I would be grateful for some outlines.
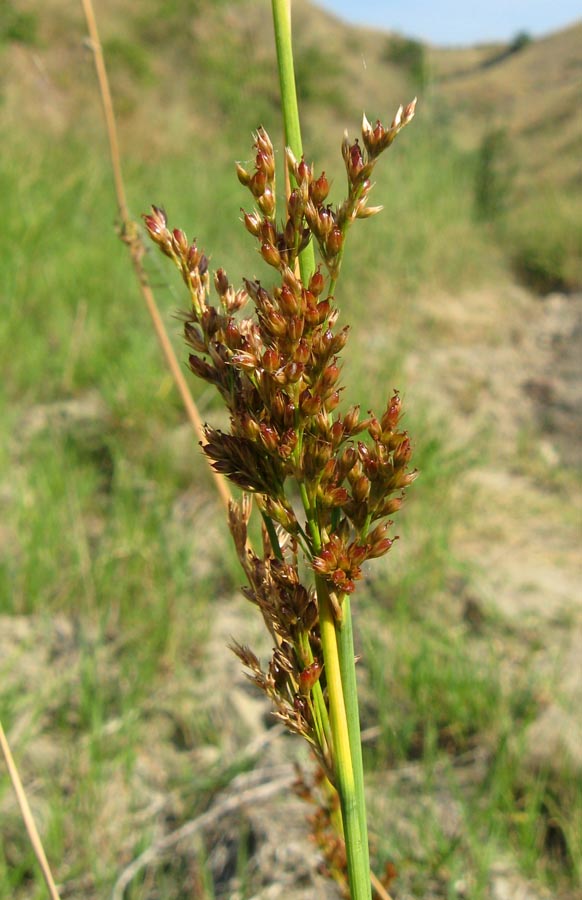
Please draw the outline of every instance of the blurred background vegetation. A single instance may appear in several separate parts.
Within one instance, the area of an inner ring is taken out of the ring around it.
[[[517,891],[525,878],[532,897],[581,898],[582,792],[569,758],[528,762],[528,736],[555,694],[556,658],[580,616],[566,579],[563,604],[552,619],[507,616],[483,569],[511,550],[511,528],[542,520],[560,543],[548,564],[569,567],[574,553],[580,471],[558,443],[540,446],[539,404],[545,381],[536,378],[510,409],[485,372],[501,364],[506,341],[537,365],[527,325],[540,319],[546,296],[576,297],[582,288],[582,123],[579,113],[582,25],[536,41],[521,33],[508,45],[438,50],[402,36],[350,28],[305,2],[295,3],[297,77],[307,155],[334,180],[333,198],[342,199],[340,142],[345,127],[355,136],[363,113],[389,122],[399,104],[419,94],[418,116],[379,166],[375,198],[386,210],[351,234],[338,299],[344,321],[354,323],[343,374],[350,400],[379,409],[395,385],[402,389],[421,476],[396,527],[402,540],[366,583],[357,620],[375,838],[374,861],[396,867],[393,897],[495,898],[501,876]],[[247,738],[213,638],[241,580],[209,476],[164,365],[115,226],[115,202],[99,98],[80,5],[5,1],[0,10],[1,355],[0,538],[0,713],[23,770],[64,897],[106,897],[122,866],[160,834],[199,812],[250,762],[236,753]],[[265,3],[194,0],[106,2],[97,9],[117,114],[130,207],[135,218],[156,202],[238,282],[242,274],[268,276],[238,220],[247,197],[234,176],[233,160],[250,158],[253,129],[261,122],[282,146],[271,26]],[[222,870],[208,842],[135,880],[128,897],[258,897],[250,859],[259,837],[246,822]],[[5,778],[0,781],[0,898],[40,898],[44,894]],[[186,359],[174,314],[187,302],[173,273],[152,254],[146,264],[180,359]],[[524,489],[499,526],[480,472],[501,469],[509,479],[496,496],[498,513],[518,483]],[[191,384],[204,417],[214,421],[222,415],[210,390]],[[521,390],[526,377],[511,361],[495,375]],[[455,381],[455,349],[463,346],[466,367]]]

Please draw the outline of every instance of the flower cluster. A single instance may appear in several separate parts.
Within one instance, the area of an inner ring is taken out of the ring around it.
[[[253,172],[237,166],[238,179],[251,193],[255,207],[242,213],[245,228],[257,240],[260,256],[276,273],[273,286],[253,277],[236,291],[220,267],[211,279],[206,255],[179,229],[170,230],[165,212],[156,206],[144,219],[150,237],[177,266],[191,296],[191,308],[185,317],[184,330],[192,373],[216,387],[230,411],[230,429],[226,432],[207,425],[203,449],[215,469],[254,497],[264,521],[263,548],[260,556],[251,548],[246,534],[251,504],[247,496],[230,507],[230,526],[248,581],[246,596],[259,607],[276,644],[267,672],[247,647],[234,647],[255,681],[273,700],[278,714],[292,730],[301,732],[313,743],[327,772],[331,770],[325,725],[318,707],[325,678],[322,668],[317,599],[313,587],[302,585],[299,557],[328,585],[336,617],[341,617],[342,597],[353,592],[365,561],[388,552],[395,538],[389,537],[390,516],[400,508],[404,489],[416,476],[408,468],[412,449],[407,434],[400,429],[401,402],[397,391],[389,397],[382,416],[363,415],[356,405],[340,413],[340,355],[348,339],[348,326],[339,327],[334,295],[348,229],[355,219],[370,216],[380,209],[368,206],[372,171],[379,156],[414,115],[414,101],[399,112],[389,128],[363,120],[362,146],[345,138],[342,147],[348,182],[347,198],[337,207],[327,201],[330,186],[324,172],[316,178],[311,165],[285,151],[291,188],[285,198],[283,219],[278,223],[274,149],[265,129],[259,128],[255,137],[255,164]],[[300,275],[299,258],[311,240],[318,246],[322,262],[306,277]],[[250,300],[254,311],[250,316],[241,313]],[[213,286],[218,303],[210,301]]]

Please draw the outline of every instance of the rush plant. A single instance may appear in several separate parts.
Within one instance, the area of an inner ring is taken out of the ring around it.
[[[340,356],[348,341],[348,326],[339,324],[340,313],[335,298],[347,236],[351,225],[382,210],[368,204],[376,161],[414,116],[415,100],[400,108],[389,127],[363,119],[361,142],[345,136],[341,147],[347,178],[347,197],[336,206],[328,201],[330,186],[324,172],[317,174],[302,153],[293,71],[289,12],[284,1],[272,0],[286,137],[285,168],[277,186],[274,148],[265,129],[259,126],[254,137],[255,166],[251,172],[237,164],[238,179],[251,195],[253,205],[241,218],[273,276],[267,283],[250,277],[236,290],[221,267],[210,276],[208,257],[180,228],[170,229],[165,211],[157,206],[144,219],[150,237],[179,270],[192,302],[183,322],[191,372],[216,388],[228,410],[231,424],[226,432],[207,424],[202,448],[216,470],[242,489],[241,499],[230,503],[229,525],[247,581],[245,596],[260,609],[273,643],[272,657],[265,667],[248,646],[232,645],[256,685],[268,695],[280,720],[309,742],[321,768],[322,801],[317,830],[331,872],[341,881],[352,900],[371,900],[371,885],[351,610],[351,602],[365,562],[386,554],[393,545],[391,516],[401,507],[404,489],[416,478],[410,469],[411,445],[407,432],[400,429],[401,399],[394,391],[381,415],[363,414],[356,405],[341,412]],[[252,548],[247,531],[254,503],[262,518],[262,549]]]

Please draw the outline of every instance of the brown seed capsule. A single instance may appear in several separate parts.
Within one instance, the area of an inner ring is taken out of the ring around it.
[[[312,177],[312,170],[310,166],[306,163],[303,155],[297,167],[297,178],[300,183],[304,181],[311,183]]]
[[[383,432],[392,431],[396,428],[401,412],[401,401],[398,392],[395,391],[394,395],[392,397],[388,402],[386,411],[382,417],[381,422],[382,430]]]
[[[271,414],[273,419],[277,421],[283,421],[285,413],[286,400],[284,395],[281,390],[277,390],[271,401]]]
[[[303,334],[304,324],[304,319],[299,316],[293,316],[288,320],[287,330],[289,338],[293,343],[297,343]],[[302,360],[305,362],[308,360]]]
[[[237,176],[241,184],[247,188],[250,184],[251,180],[251,176],[237,161],[236,166],[236,170]]]
[[[230,286],[228,280],[225,270],[222,267],[216,270],[214,277],[214,282],[215,288],[220,297],[227,293]]]
[[[371,484],[368,478],[362,474],[355,482],[352,486],[352,494],[356,503],[362,503],[367,499],[370,493]]]
[[[293,361],[287,364],[284,369],[284,375],[286,383],[291,384],[298,382],[302,376],[304,371],[304,365]]]
[[[344,431],[343,424],[339,421],[335,421],[331,428],[331,441],[333,446],[337,448],[341,443],[344,437]]]
[[[264,241],[261,246],[261,254],[264,260],[270,265],[276,268],[279,268],[281,264],[281,256],[277,248],[272,244]]]
[[[305,206],[301,190],[296,189],[291,192],[287,201],[287,207],[289,219],[294,223],[298,223],[303,215]]]
[[[264,353],[261,361],[264,369],[268,372],[274,372],[279,368],[280,362],[280,357],[278,352],[272,348],[268,348]]]
[[[282,285],[279,296],[279,306],[283,314],[291,316],[297,314],[299,308],[297,300],[292,290],[285,284]]]
[[[186,234],[180,229],[174,229],[172,233],[172,243],[177,253],[182,256],[185,256],[188,250],[189,243]]]
[[[313,274],[310,280],[309,285],[309,290],[315,297],[319,296],[322,292],[325,286],[325,278],[321,273],[319,267],[318,267],[317,271]]]
[[[292,401],[288,401],[285,405],[283,416],[283,422],[286,428],[290,428],[295,425],[295,420],[296,406]]]
[[[270,218],[274,215],[276,205],[275,196],[271,188],[267,186],[260,197],[258,199],[258,204],[263,213]]]
[[[299,342],[295,350],[294,356],[294,360],[303,364],[306,364],[309,360],[311,353],[311,351],[308,343],[303,337]]]
[[[287,322],[284,316],[273,308],[271,308],[263,314],[262,318],[270,332],[277,337],[281,337],[287,333]]]
[[[332,392],[329,396],[325,398],[324,404],[325,408],[328,413],[333,411],[339,405],[340,399],[340,394],[338,390]]]
[[[340,375],[340,369],[336,364],[331,364],[323,371],[320,381],[321,387],[324,392],[335,385],[336,382]]]
[[[328,195],[330,186],[324,171],[321,175],[317,180],[313,181],[310,187],[310,195],[313,201],[317,206],[324,202]]]
[[[259,216],[255,213],[245,213],[242,209],[241,211],[243,214],[243,222],[248,232],[254,236],[258,236],[260,232],[261,220]]]
[[[300,409],[303,415],[309,417],[313,416],[320,412],[322,405],[321,397],[312,395],[308,388],[301,393],[299,401]]]
[[[225,342],[228,348],[232,350],[239,349],[241,344],[241,334],[238,326],[233,319],[230,318],[225,329]]]
[[[341,231],[336,225],[329,233],[325,242],[325,248],[327,255],[331,257],[335,256],[340,252],[343,242],[343,236]]]
[[[320,662],[316,660],[302,671],[299,676],[299,687],[300,691],[303,696],[308,696],[316,682],[319,680],[322,670],[322,666]]]
[[[256,198],[260,198],[264,193],[267,186],[267,177],[265,173],[257,170],[251,178],[248,186],[249,186],[252,193]]]
[[[276,429],[272,426],[265,424],[260,424],[260,434],[261,440],[267,451],[272,453],[277,452],[279,441]]]
[[[381,426],[379,420],[372,414],[370,420],[368,427],[368,432],[373,440],[377,441],[380,439],[382,432]]]

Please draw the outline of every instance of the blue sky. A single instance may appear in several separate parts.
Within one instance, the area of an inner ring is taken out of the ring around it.
[[[464,0],[365,0],[315,0],[316,4],[326,8],[342,18],[355,23],[393,30],[437,44],[469,44],[494,40],[509,40],[521,31],[526,31],[532,35],[539,36],[567,25],[582,17],[582,5],[580,0],[500,0],[487,0],[483,2],[468,2]]]

